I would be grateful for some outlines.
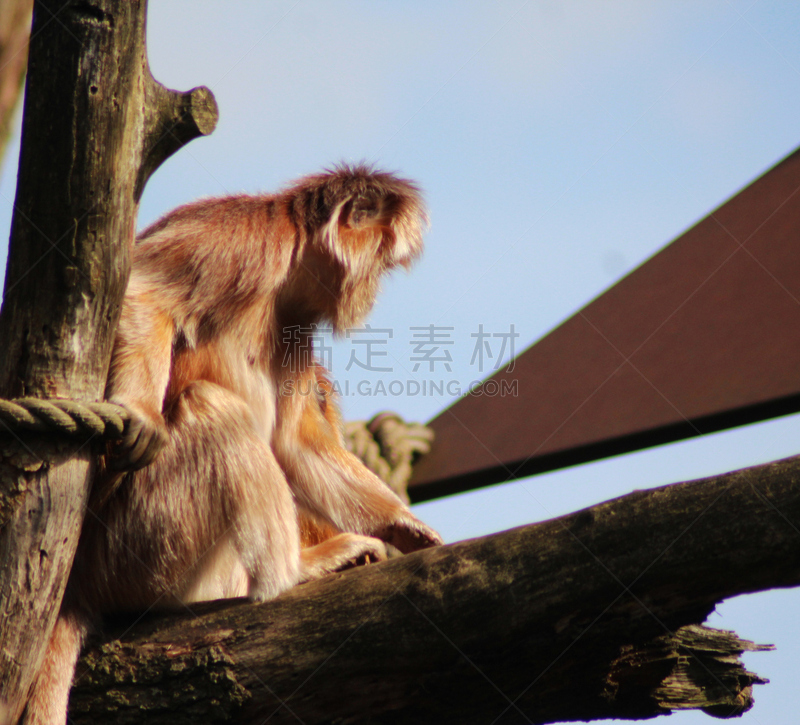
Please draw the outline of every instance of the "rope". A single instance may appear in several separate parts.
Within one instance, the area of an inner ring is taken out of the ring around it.
[[[412,466],[415,456],[429,452],[433,438],[433,431],[421,424],[405,422],[395,413],[385,412],[377,415],[368,422],[360,421],[345,424],[345,440],[347,448],[388,485],[402,500],[409,501],[406,488],[412,473]],[[126,408],[110,403],[82,402],[69,399],[20,398],[12,400],[0,400],[0,434],[25,432],[58,433],[73,437],[93,435],[105,440],[120,439],[130,415]]]
[[[124,407],[108,403],[83,402],[69,399],[20,398],[12,400],[0,400],[0,433],[38,432],[43,433],[60,433],[72,437],[92,435],[100,436],[103,440],[114,440],[122,437],[126,421],[131,417]]]
[[[414,457],[429,452],[434,435],[432,430],[421,424],[404,422],[397,414],[385,412],[377,415],[368,422],[359,421],[345,424],[345,439],[347,448],[353,453],[372,471],[377,475],[402,499],[408,504],[407,484],[412,474]]]

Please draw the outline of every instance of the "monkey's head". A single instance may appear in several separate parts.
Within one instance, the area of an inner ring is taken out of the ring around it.
[[[374,171],[365,165],[351,167],[342,165],[324,174],[307,177],[292,188],[295,200],[292,211],[296,221],[301,211],[306,240],[296,258],[294,302],[308,307],[308,313],[317,312],[317,317],[330,321],[338,332],[360,323],[373,306],[383,275],[399,266],[408,269],[423,250],[422,233],[427,224],[427,215],[420,191],[413,183],[392,174]]]

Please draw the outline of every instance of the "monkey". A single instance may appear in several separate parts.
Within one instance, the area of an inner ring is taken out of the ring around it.
[[[443,543],[440,535],[424,523],[344,446],[340,417],[328,375],[312,354],[312,325],[328,322],[336,334],[360,323],[372,307],[382,278],[396,268],[408,269],[420,254],[428,213],[415,183],[361,164],[339,166],[301,179],[272,195],[239,195],[203,200],[177,208],[144,230],[134,244],[131,276],[122,305],[105,396],[132,413],[122,441],[100,461],[62,608],[24,718],[29,725],[64,723],[74,666],[86,635],[101,614],[181,607],[199,601],[244,595],[257,602],[271,599],[293,586],[357,564],[384,560],[388,543],[405,553]]]

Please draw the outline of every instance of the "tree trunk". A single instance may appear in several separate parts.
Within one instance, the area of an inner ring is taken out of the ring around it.
[[[24,110],[20,164],[0,325],[0,394],[8,398],[23,395],[102,400],[120,303],[127,283],[139,199],[148,176],[168,156],[193,137],[211,132],[216,122],[216,107],[210,91],[201,87],[182,95],[165,89],[152,79],[147,65],[144,38],[146,1],[140,0],[38,0],[34,12]],[[0,451],[0,591],[0,678],[5,719],[15,722],[25,702],[58,609],[76,545],[92,475],[92,446],[86,441],[34,446],[19,440]]]
[[[755,648],[731,634],[697,627],[721,599],[748,592],[800,584],[800,457],[708,479],[638,492],[557,519],[479,539],[423,551],[300,586],[267,603],[219,602],[189,607],[189,611],[121,625],[125,633],[85,654],[71,701],[72,722],[183,723],[228,719],[240,723],[399,723],[530,722],[651,717],[675,709],[700,708],[719,717],[736,716],[751,706],[751,685],[763,682],[736,661],[740,651]]]

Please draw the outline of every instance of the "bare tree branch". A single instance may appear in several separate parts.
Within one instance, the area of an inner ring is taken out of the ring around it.
[[[800,583],[800,459],[795,458],[716,477],[638,492],[554,520],[411,555],[300,586],[263,605],[223,602],[192,607],[192,612],[161,616],[136,624],[125,635],[90,651],[82,660],[82,674],[73,693],[70,716],[77,722],[194,722],[200,707],[240,723],[314,723],[378,721],[382,723],[549,722],[582,719],[651,717],[678,708],[702,708],[718,716],[732,716],[751,706],[750,685],[762,681],[737,663],[737,653],[753,647],[731,634],[686,626],[701,623],[720,600],[739,594]]]

